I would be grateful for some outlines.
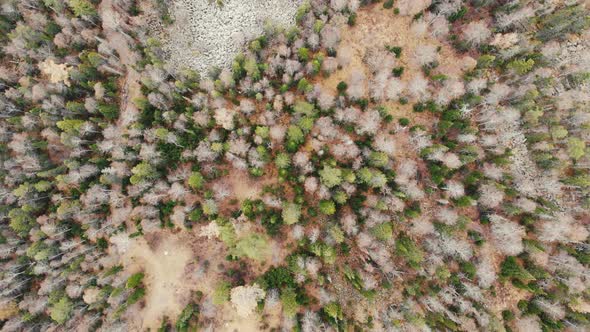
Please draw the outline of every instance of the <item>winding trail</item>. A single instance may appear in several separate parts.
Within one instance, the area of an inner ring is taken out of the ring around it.
[[[123,80],[120,107],[120,115],[117,124],[121,133],[137,118],[139,111],[132,101],[136,98],[141,97],[140,75],[133,67],[140,58],[139,54],[131,49],[130,45],[134,43],[130,36],[121,31],[122,22],[124,21],[124,14],[117,10],[112,0],[102,0],[98,8],[102,23],[103,32],[110,47],[116,51],[119,57],[121,64],[126,68],[126,74]]]

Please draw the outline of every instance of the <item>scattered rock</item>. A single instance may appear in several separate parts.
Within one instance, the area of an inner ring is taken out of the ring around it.
[[[263,34],[265,25],[270,23],[276,26],[287,27],[295,24],[295,14],[303,0],[224,0],[222,6],[207,0],[175,0],[170,11],[175,21],[166,34],[164,49],[169,59],[169,64],[175,67],[189,67],[202,72],[211,67],[226,67],[230,65],[235,55],[239,53],[247,41]]]

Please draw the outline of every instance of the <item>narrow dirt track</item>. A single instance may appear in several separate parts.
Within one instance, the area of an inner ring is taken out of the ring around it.
[[[140,112],[132,101],[136,98],[141,97],[140,74],[133,68],[140,56],[130,48],[130,44],[134,41],[121,31],[121,22],[123,18],[122,14],[116,10],[112,0],[103,0],[99,5],[99,13],[102,20],[102,26],[106,39],[109,44],[118,54],[121,62],[125,67],[126,73],[123,79],[120,107],[120,115],[117,124],[121,132],[125,132],[126,127],[130,125]]]

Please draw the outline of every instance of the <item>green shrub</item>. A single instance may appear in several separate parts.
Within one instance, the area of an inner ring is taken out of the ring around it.
[[[344,319],[344,317],[341,306],[338,302],[332,302],[325,305],[322,310],[327,316],[328,317],[335,322],[337,322]]]
[[[347,24],[350,26],[354,26],[356,24],[356,20],[357,14],[353,12],[353,13],[350,14],[348,18]]]
[[[402,47],[396,46],[386,46],[386,48],[389,52],[394,53],[396,58],[400,58],[402,53]]]
[[[70,0],[67,2],[72,10],[76,16],[80,17],[82,16],[86,16],[90,17],[97,16],[97,12],[94,6],[91,1],[85,0]]]
[[[335,203],[333,201],[329,200],[321,200],[319,204],[319,210],[324,214],[329,215],[333,215],[336,211]]]
[[[126,305],[131,305],[135,303],[145,296],[145,288],[141,287],[142,288],[136,288],[134,292],[128,297],[126,303],[128,304]]]
[[[238,239],[235,247],[233,251],[232,251],[235,256],[240,257],[247,257],[258,261],[262,261],[268,256],[270,248],[267,237],[263,235],[255,233]]]
[[[97,108],[100,113],[107,119],[110,120],[114,120],[118,118],[119,112],[119,106],[116,104],[108,104],[100,103]]]
[[[533,276],[525,269],[518,263],[516,257],[512,256],[508,256],[501,265],[500,276],[509,279],[515,279],[525,283],[529,281],[535,280],[534,276]]]
[[[181,332],[188,331],[189,323],[191,319],[199,314],[199,309],[197,305],[192,303],[189,303],[183,310],[178,318],[176,323],[175,326],[177,331]]]
[[[292,288],[296,287],[295,281],[292,272],[286,267],[283,266],[279,267],[273,267],[266,271],[262,277],[262,281],[261,283],[265,289],[281,289],[287,287]]]
[[[285,224],[290,225],[298,222],[301,215],[301,206],[297,204],[291,203],[286,203],[283,205],[282,216],[283,220]]]
[[[462,18],[467,14],[468,10],[468,8],[464,6],[462,6],[458,11],[448,16],[448,21],[452,23]]]
[[[144,277],[144,275],[142,272],[138,272],[129,277],[126,283],[126,288],[133,289],[131,288],[135,288],[141,285]]]
[[[281,291],[280,299],[283,307],[284,314],[288,317],[292,317],[296,315],[299,310],[299,305],[297,301],[297,295],[292,288],[286,288]]]
[[[343,81],[340,81],[337,86],[337,90],[339,93],[340,94],[344,94],[346,91],[348,87],[347,83]]]
[[[392,238],[393,236],[393,226],[391,222],[385,222],[375,226],[371,229],[371,234],[377,239],[381,241],[386,241]]]
[[[396,253],[405,258],[410,266],[416,267],[424,260],[424,255],[422,251],[414,242],[411,238],[402,233],[398,238],[396,242]]]
[[[74,304],[67,296],[63,296],[58,302],[51,306],[49,310],[50,312],[50,316],[53,320],[59,324],[63,324],[68,321],[74,308]]]
[[[319,173],[321,180],[322,184],[323,184],[329,188],[332,188],[336,186],[341,184],[342,180],[342,171],[338,168],[333,167],[329,165],[324,165],[323,169],[319,171]]]
[[[215,305],[220,305],[226,302],[230,299],[231,284],[229,282],[223,281],[222,280],[215,288],[213,294],[212,300]]]

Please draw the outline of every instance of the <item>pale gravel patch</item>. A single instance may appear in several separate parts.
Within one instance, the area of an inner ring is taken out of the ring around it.
[[[243,50],[246,42],[263,34],[265,24],[269,23],[275,26],[287,28],[294,25],[296,12],[303,0],[224,0],[222,7],[208,0],[174,0],[170,11],[173,17],[174,22],[167,32],[164,42],[164,48],[169,64],[177,68],[187,67],[203,72],[212,67],[228,67],[236,55]]]
[[[63,82],[66,86],[70,87],[69,74],[69,69],[66,64],[56,64],[53,59],[46,59],[45,61],[41,62],[38,66],[42,73],[48,76],[51,83],[58,83]]]

